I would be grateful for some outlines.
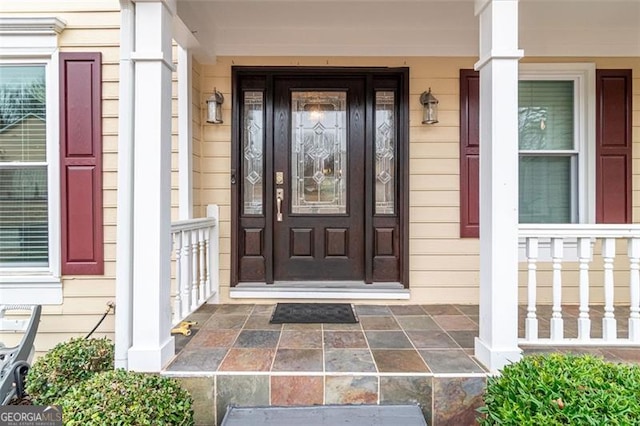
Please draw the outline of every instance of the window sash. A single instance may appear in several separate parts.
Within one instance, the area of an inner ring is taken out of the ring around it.
[[[48,64],[40,62],[20,62],[4,63],[0,64],[0,269],[4,274],[13,270],[34,269],[49,269],[51,245],[51,196],[52,172],[48,159],[52,155],[47,118],[47,113],[51,107],[49,102],[51,90],[48,84]]]
[[[585,154],[581,151],[580,134],[577,127],[580,121],[578,85],[574,78],[537,78],[529,76],[520,79],[519,88],[519,218],[519,223],[576,223],[580,221],[579,207],[580,203],[579,189],[580,164]]]

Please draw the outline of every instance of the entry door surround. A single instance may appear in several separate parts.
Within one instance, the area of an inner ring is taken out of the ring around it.
[[[408,284],[408,68],[371,68],[233,67],[231,181],[231,286],[241,283],[328,286],[383,282]]]

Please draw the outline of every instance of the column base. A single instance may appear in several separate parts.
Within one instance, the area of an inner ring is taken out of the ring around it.
[[[522,357],[522,350],[518,347],[493,348],[489,346],[477,336],[475,339],[475,357],[492,373],[497,373],[507,365],[519,361]]]
[[[146,372],[160,372],[164,366],[166,366],[175,355],[175,342],[174,337],[170,337],[158,347],[152,348],[148,347],[134,346],[129,349],[128,354],[128,369],[131,371]]]

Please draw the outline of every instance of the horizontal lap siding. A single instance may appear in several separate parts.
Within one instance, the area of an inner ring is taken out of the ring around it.
[[[222,300],[234,302],[228,298],[230,270],[230,186],[229,182],[231,137],[230,114],[231,65],[256,66],[406,66],[410,67],[410,234],[409,247],[411,303],[478,303],[479,263],[479,245],[477,239],[459,239],[460,220],[459,163],[459,70],[472,68],[476,58],[357,58],[219,57],[215,65],[202,65],[202,102],[215,87],[222,92],[227,100],[223,106],[224,125],[203,125],[201,184],[203,205],[217,202],[221,207],[221,267],[220,276]],[[640,174],[640,58],[525,58],[522,62],[596,62],[597,68],[633,68],[633,125],[632,138],[634,143],[633,208],[634,222],[640,221],[639,185]],[[421,125],[422,106],[419,102],[420,94],[430,87],[439,101],[439,123],[434,126]],[[626,298],[624,276],[616,276],[617,297]],[[577,293],[568,277],[566,300],[577,303]],[[602,301],[603,293],[595,288],[591,298],[597,303]],[[594,284],[601,274],[594,268]],[[521,273],[520,284],[526,284]],[[542,301],[546,298],[543,284]]]
[[[118,3],[103,2],[90,12],[81,12],[68,9],[70,4],[56,5],[56,2],[43,2],[39,10],[39,16],[57,16],[68,24],[59,38],[61,52],[100,52],[102,56],[102,103],[103,187],[104,275],[90,276],[63,276],[63,304],[58,306],[45,306],[35,345],[38,354],[48,350],[60,342],[73,337],[86,335],[98,321],[106,309],[107,302],[114,301],[115,275],[116,229],[118,114],[119,39],[120,16]],[[93,335],[97,337],[106,336],[113,338],[114,329],[112,313]],[[75,6],[84,8],[85,4],[80,3]],[[64,7],[68,10],[56,10],[57,7]]]
[[[409,258],[410,270],[411,303],[437,303],[441,302],[478,303],[478,241],[459,240],[458,143],[459,110],[458,77],[459,68],[472,67],[474,60],[469,58],[258,58],[219,57],[216,65],[203,65],[202,100],[215,87],[222,92],[226,100],[231,99],[231,65],[299,66],[361,66],[410,67],[410,162],[410,254]],[[202,153],[202,204],[216,203],[221,205],[221,269],[220,274],[222,301],[233,301],[228,298],[230,269],[230,184],[229,180],[231,135],[230,121],[231,105],[227,100],[223,107],[224,125],[204,125]],[[429,87],[439,100],[439,124],[435,126],[422,125],[422,106],[419,101],[420,94]]]

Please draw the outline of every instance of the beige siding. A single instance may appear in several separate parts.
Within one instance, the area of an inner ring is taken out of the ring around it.
[[[479,245],[477,239],[459,239],[459,69],[473,67],[475,58],[355,58],[219,57],[216,65],[202,65],[202,93],[211,92],[215,86],[222,91],[226,99],[230,99],[231,65],[276,66],[408,66],[410,70],[410,235],[409,247],[411,303],[478,303],[479,261]],[[230,207],[230,102],[224,102],[225,123],[221,125],[203,124],[201,189],[203,204],[216,203],[221,205],[221,265],[222,301],[231,301],[228,296],[230,271],[229,211]],[[639,182],[640,178],[640,58],[525,58],[522,62],[595,62],[598,68],[632,68],[634,79],[634,113],[633,117],[634,167],[634,221],[640,222]],[[440,123],[435,126],[421,125],[421,106],[418,96],[429,87],[440,101]],[[565,300],[575,303],[577,299],[577,281],[569,279],[566,283]],[[628,292],[624,291],[628,279],[621,273],[617,279],[616,297],[621,301],[626,299]],[[544,283],[540,288],[540,301],[550,301],[550,289]],[[592,300],[597,303],[603,300],[602,290],[593,290]],[[592,282],[601,282],[601,268],[595,267]],[[550,282],[544,272],[541,279]],[[568,265],[567,270],[575,269],[575,265]]]
[[[93,328],[107,308],[107,302],[114,301],[116,236],[118,113],[119,40],[120,14],[118,1],[100,1],[87,3],[67,2],[10,2],[2,7],[1,16],[57,17],[65,21],[67,26],[59,37],[60,51],[65,52],[102,52],[102,88],[104,173],[103,177],[105,252],[105,276],[63,276],[63,304],[43,307],[43,314],[35,344],[38,355],[70,337],[84,336]],[[93,336],[99,337],[106,336],[113,338],[114,328],[114,315],[110,314]],[[18,13],[10,13],[14,9],[23,9]],[[80,7],[87,12],[77,11]]]

